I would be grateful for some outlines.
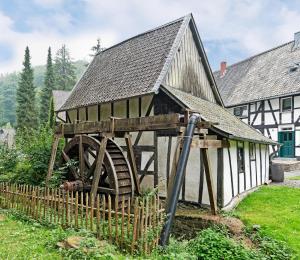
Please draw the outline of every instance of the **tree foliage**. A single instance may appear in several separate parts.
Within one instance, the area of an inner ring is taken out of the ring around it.
[[[92,46],[91,50],[93,53],[89,55],[93,57],[97,55],[97,53],[104,50],[105,48],[102,47],[101,40],[102,39],[98,38],[97,41],[96,45]]]
[[[61,45],[63,46],[57,51],[55,59],[55,63],[54,68],[56,79],[56,89],[63,90],[69,90],[73,88],[76,82],[75,67],[71,59],[70,54],[68,50],[65,45]]]
[[[49,110],[48,117],[48,124],[49,128],[53,129],[55,125],[55,118],[54,103],[53,97],[51,97]]]
[[[40,123],[46,123],[49,117],[49,110],[50,102],[52,95],[52,91],[54,88],[55,80],[52,62],[51,49],[49,46],[48,52],[46,70],[44,82],[44,86],[42,90],[40,101]]]
[[[11,125],[15,126],[16,120],[16,101],[15,103],[16,95],[16,91],[18,83],[18,76],[16,73],[12,73],[4,76],[0,76],[0,126],[5,125],[8,123],[11,123]]]
[[[30,48],[26,47],[23,65],[23,69],[20,76],[20,80],[18,86],[16,99],[17,101],[17,107],[16,111],[17,119],[17,128],[37,128],[37,119],[35,99],[35,87],[33,83],[33,70],[31,66],[30,59],[30,54],[29,49]]]

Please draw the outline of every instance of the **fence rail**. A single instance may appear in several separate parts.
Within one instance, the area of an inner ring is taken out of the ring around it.
[[[131,253],[148,254],[157,246],[164,215],[164,211],[158,195],[136,198],[132,200],[118,197],[114,198],[109,195],[98,195],[94,200],[89,193],[79,192],[67,192],[60,189],[44,188],[34,186],[0,183],[0,207],[5,208],[15,209],[39,221],[59,225],[65,228],[72,227],[76,229],[84,228],[93,232],[100,239],[108,240],[116,245],[121,249]]]

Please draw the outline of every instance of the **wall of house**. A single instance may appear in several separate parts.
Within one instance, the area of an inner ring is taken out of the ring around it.
[[[237,153],[238,141],[230,141],[230,148],[224,148],[223,154],[224,166],[224,186],[223,203],[224,206],[228,205],[232,200],[233,198],[246,191],[256,187],[263,184],[269,180],[269,152],[268,145],[260,144],[254,144],[254,151],[253,156],[250,156],[250,142],[243,142],[244,148],[244,158],[245,170],[242,172],[238,172],[238,164]]]
[[[253,156],[250,156],[249,142],[239,142],[244,148],[244,171],[238,173],[237,141],[230,141],[230,148],[209,149],[209,159],[211,163],[214,192],[218,202],[219,207],[223,207],[229,204],[236,196],[263,184],[269,180],[269,154],[268,145],[260,144],[254,144],[253,151]],[[201,158],[201,151],[197,148],[191,148],[190,155],[188,161],[186,173],[179,199],[185,201],[197,203],[204,205],[210,205],[206,179],[203,164]],[[174,155],[178,141],[178,137],[158,137],[158,160],[159,182],[159,192],[161,196],[167,196],[167,187],[171,172]]]
[[[206,74],[198,51],[190,28],[188,27],[186,32],[182,40],[180,47],[176,53],[174,60],[172,62],[170,70],[168,72],[164,81],[164,84],[177,88],[209,101],[216,102],[215,98]]]
[[[291,97],[292,101],[292,111],[282,112],[281,107],[282,99],[287,98],[285,97],[269,99],[261,101],[253,102],[246,105],[248,109],[248,113],[243,116],[240,116],[241,120],[255,128],[266,136],[270,138],[275,141],[278,141],[278,132],[285,131],[290,131],[294,132],[295,136],[295,156],[300,158],[300,95],[292,95],[286,97]],[[273,146],[269,147],[271,153],[277,150],[277,148]],[[227,109],[232,113],[234,113],[234,106]]]

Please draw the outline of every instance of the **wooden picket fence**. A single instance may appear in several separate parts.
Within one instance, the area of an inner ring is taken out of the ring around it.
[[[98,195],[94,202],[89,193],[79,192],[67,192],[60,189],[44,188],[34,186],[0,183],[0,207],[5,208],[14,209],[27,215],[38,221],[51,224],[60,225],[65,228],[71,227],[77,229],[83,228],[92,231],[96,235],[98,239],[107,240],[116,245],[122,250],[135,254],[149,254],[157,245],[164,217],[164,210],[157,194],[155,195],[142,198],[136,197],[133,201],[122,199],[120,202],[117,198],[113,201],[111,196]]]

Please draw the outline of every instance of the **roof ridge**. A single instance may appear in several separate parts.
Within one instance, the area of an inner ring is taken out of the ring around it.
[[[185,18],[191,16],[191,13],[177,19],[167,23],[154,28],[148,30],[142,33],[140,33],[131,37],[128,38],[109,47],[103,50],[98,52],[95,56],[96,56],[106,51],[111,49],[128,41],[141,36],[152,32],[160,29],[171,25],[180,21],[184,21]]]
[[[283,47],[295,41],[290,41],[285,43],[274,47],[259,53],[251,56],[245,59],[240,61],[227,66],[227,68],[229,68],[240,64],[250,60],[254,58],[265,54],[275,50]],[[213,73],[216,73],[220,71],[221,70],[217,70]]]

